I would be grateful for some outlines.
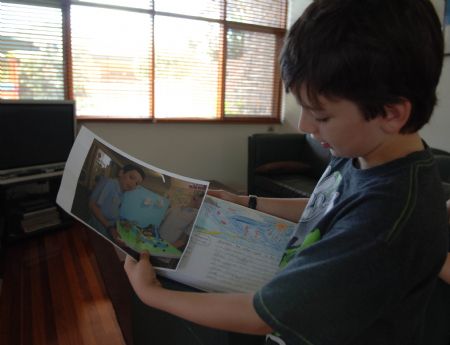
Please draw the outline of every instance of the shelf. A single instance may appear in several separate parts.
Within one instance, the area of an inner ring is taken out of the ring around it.
[[[38,175],[34,175],[35,178],[27,180],[9,180],[10,183],[0,183],[0,226],[3,220],[3,234],[0,234],[0,241],[4,244],[8,244],[51,231],[65,227],[73,223],[73,219],[56,204],[56,197],[61,179],[60,173],[56,175],[48,174],[46,176]]]
[[[0,185],[6,186],[30,181],[33,182],[38,180],[47,179],[55,177],[61,177],[63,173],[63,171],[53,171],[51,172],[44,172],[22,176],[13,175],[11,176],[1,177],[0,180]]]
[[[29,238],[33,237],[47,233],[65,228],[73,224],[73,220],[69,219],[62,221],[58,224],[46,227],[36,230],[32,232],[26,233],[22,231],[16,231],[8,232],[7,236],[4,237],[5,244],[12,244],[16,242],[25,240]]]

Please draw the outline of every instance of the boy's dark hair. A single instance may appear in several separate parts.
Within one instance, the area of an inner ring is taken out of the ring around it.
[[[145,173],[144,170],[140,167],[136,165],[132,164],[126,164],[121,170],[125,173],[129,171],[133,171],[134,170],[138,172],[141,176],[144,181],[145,177]]]
[[[287,91],[292,91],[300,100],[300,86],[305,85],[308,97],[313,106],[321,108],[318,96],[343,98],[356,103],[367,120],[386,115],[384,106],[397,103],[403,99],[407,99],[412,103],[411,117],[401,130],[401,133],[410,133],[418,131],[429,119],[436,103],[436,89],[441,72],[443,61],[443,36],[439,19],[430,0],[315,0],[290,29],[280,58],[282,78]]]

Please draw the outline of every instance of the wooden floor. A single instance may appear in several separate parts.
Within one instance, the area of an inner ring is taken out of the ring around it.
[[[70,227],[31,239],[7,248],[4,260],[4,273],[0,299],[0,343],[11,345],[103,345],[125,345],[111,302],[108,297],[91,247],[85,229],[78,227]]]

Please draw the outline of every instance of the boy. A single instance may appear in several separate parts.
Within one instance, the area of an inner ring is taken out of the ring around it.
[[[108,237],[112,237],[117,239],[116,228],[115,224],[119,217],[123,194],[134,189],[141,184],[145,177],[144,171],[139,167],[132,164],[128,164],[121,168],[117,178],[103,178],[97,183],[90,197],[89,204],[89,208],[91,211],[91,217],[88,223],[102,234]]]
[[[442,67],[443,43],[440,22],[429,0],[315,0],[290,30],[281,58],[282,77],[288,90],[292,92],[302,107],[299,130],[309,133],[331,151],[333,157],[306,206],[306,200],[279,200],[259,198],[255,208],[290,219],[301,216],[296,235],[283,260],[283,268],[272,280],[255,293],[239,294],[186,293],[166,290],[160,286],[145,253],[138,263],[127,257],[125,268],[134,289],[144,303],[205,326],[246,333],[269,334],[266,341],[273,344],[419,344],[426,305],[447,252],[447,226],[444,195],[433,157],[417,132],[430,118],[436,99],[435,93]],[[250,198],[234,196],[227,193],[224,197],[245,204]],[[305,238],[311,243],[307,248],[301,246]]]

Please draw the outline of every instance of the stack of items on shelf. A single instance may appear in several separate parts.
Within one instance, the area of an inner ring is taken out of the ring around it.
[[[44,199],[35,199],[37,200],[32,200],[21,203],[22,209],[21,226],[24,233],[29,233],[61,224],[60,214],[58,210],[56,205],[48,200]]]

